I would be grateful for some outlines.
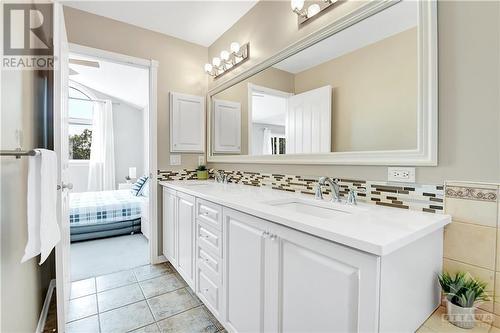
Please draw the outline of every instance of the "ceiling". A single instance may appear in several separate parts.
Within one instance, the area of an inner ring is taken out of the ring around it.
[[[71,75],[69,79],[95,90],[139,108],[144,108],[148,103],[148,99],[149,73],[147,69],[138,67],[111,62],[75,54],[70,54],[70,59],[77,59],[95,61],[99,61],[99,68],[73,64],[69,67],[79,73],[76,75]]]
[[[341,31],[322,41],[288,58],[273,66],[274,67],[295,74],[313,67],[353,51],[414,27],[417,25],[418,1],[405,0],[350,27]]]
[[[99,15],[172,36],[207,47],[215,41],[257,3],[257,0],[243,1],[64,1],[65,5]]]

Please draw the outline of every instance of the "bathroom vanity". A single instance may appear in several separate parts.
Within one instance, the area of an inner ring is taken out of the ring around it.
[[[175,181],[159,183],[163,186],[163,251],[165,256],[219,321],[231,332],[414,332],[439,305],[440,292],[436,277],[442,268],[443,227],[451,221],[449,216],[362,204],[355,206],[323,200],[315,200],[312,196],[243,185],[216,183],[212,181]]]

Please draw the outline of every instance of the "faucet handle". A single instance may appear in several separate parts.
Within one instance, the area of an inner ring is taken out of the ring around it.
[[[315,199],[319,200],[323,200],[322,187],[320,183],[319,182],[316,186],[315,193]]]
[[[356,190],[352,189],[350,189],[348,194],[347,203],[351,205],[357,205],[357,194]]]

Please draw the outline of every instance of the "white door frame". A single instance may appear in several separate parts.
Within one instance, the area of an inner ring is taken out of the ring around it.
[[[150,249],[150,263],[155,264],[165,262],[166,258],[159,252],[158,241],[158,208],[157,164],[157,71],[159,64],[157,60],[139,58],[95,48],[79,45],[80,44],[69,43],[69,48],[70,52],[93,57],[117,63],[148,69],[149,73],[149,110],[148,114],[149,124],[149,164],[149,175],[150,179],[149,194],[149,216],[151,231],[148,244]]]
[[[247,113],[248,117],[247,124],[248,122],[248,131],[247,129],[248,142],[247,140],[248,151],[247,155],[252,155],[252,146],[253,124],[252,120],[253,115],[252,96],[254,92],[259,92],[264,94],[271,95],[279,97],[287,98],[295,94],[263,86],[257,85],[252,83],[248,83],[247,93],[248,105]]]

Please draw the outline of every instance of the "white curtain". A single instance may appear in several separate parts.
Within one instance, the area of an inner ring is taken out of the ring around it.
[[[92,133],[92,139],[89,165],[88,188],[89,191],[102,191],[115,189],[115,168],[114,145],[112,102],[108,100],[104,102],[94,102],[93,112]]]
[[[270,155],[272,154],[271,137],[271,130],[268,128],[264,128],[263,131],[263,141],[262,154],[265,155]]]

